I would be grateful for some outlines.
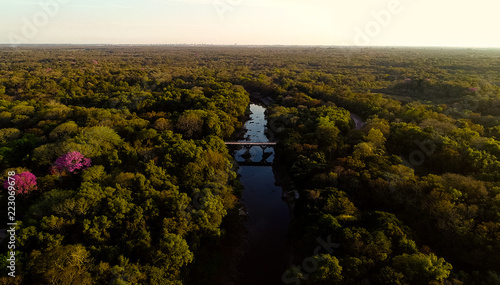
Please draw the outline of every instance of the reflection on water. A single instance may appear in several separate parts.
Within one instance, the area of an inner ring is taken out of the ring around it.
[[[243,260],[241,265],[243,277],[241,284],[281,284],[281,276],[285,269],[285,244],[289,221],[289,212],[286,204],[282,199],[282,188],[275,185],[274,175],[270,166],[240,166],[239,174],[241,175],[240,180],[244,187],[242,198],[248,212],[248,218],[245,224],[248,233],[249,249]],[[250,108],[252,112],[250,119],[246,124],[247,132],[245,141],[258,142],[267,142],[268,140],[264,133],[266,124],[266,120],[264,114],[265,108],[252,104]],[[262,159],[263,151],[261,147],[252,147],[250,150],[251,160],[257,162]],[[241,162],[246,160],[241,157],[247,151],[243,149],[236,153],[235,158]],[[274,159],[274,148],[266,148],[266,152],[273,153],[266,160],[270,162]]]
[[[246,142],[244,141],[255,142],[267,142],[269,141],[265,134],[265,129],[267,122],[264,114],[265,108],[251,103],[250,108],[251,112],[250,120],[246,122],[245,127],[247,131],[245,135],[245,139],[239,141]],[[253,146],[255,147],[250,148],[249,153],[251,156],[252,161],[256,162],[261,161],[264,152],[262,148],[258,146]],[[239,162],[245,161],[245,158],[241,157],[243,156],[247,150],[243,148],[236,152],[235,159]],[[265,161],[272,162],[274,158],[274,149],[271,147],[265,149],[265,153],[273,153]]]

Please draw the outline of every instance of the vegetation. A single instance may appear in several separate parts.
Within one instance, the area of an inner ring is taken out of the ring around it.
[[[240,130],[249,102],[249,93],[273,98],[273,105],[268,108],[269,129],[278,141],[276,165],[289,174],[297,198],[290,201],[294,206],[289,242],[292,249],[290,268],[282,277],[285,284],[489,284],[500,284],[500,72],[499,50],[423,49],[161,47],[41,47],[1,48],[0,55],[0,160],[4,182],[10,170],[26,178],[17,193],[17,277],[0,279],[11,284],[207,284],[215,282],[225,267],[226,241],[239,225],[237,201],[241,190],[232,160],[223,142]],[[350,118],[351,112],[365,119],[365,127],[356,130]],[[336,244],[335,248],[318,247],[318,240]],[[0,258],[4,271],[8,252],[4,250]],[[3,191],[0,202],[7,205],[7,193]]]

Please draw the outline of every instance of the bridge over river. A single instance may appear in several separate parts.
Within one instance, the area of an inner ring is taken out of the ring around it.
[[[271,166],[272,162],[267,161],[267,158],[273,154],[272,152],[265,152],[266,148],[276,146],[276,142],[253,142],[246,141],[242,142],[224,142],[229,147],[234,147],[233,151],[236,151],[236,148],[240,148],[242,147],[246,149],[245,153],[240,156],[246,160],[244,162],[240,161],[238,164],[241,166]],[[260,147],[263,153],[261,161],[253,161],[250,153],[250,149],[255,146]]]

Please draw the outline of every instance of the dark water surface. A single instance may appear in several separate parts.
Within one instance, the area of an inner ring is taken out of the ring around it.
[[[282,188],[275,185],[275,179],[271,166],[240,166],[240,180],[244,187],[242,199],[248,213],[248,218],[245,224],[248,234],[249,249],[243,259],[241,267],[243,277],[240,284],[282,284],[281,276],[285,270],[285,249],[286,237],[290,220],[288,206],[282,199]],[[252,113],[245,126],[247,130],[245,141],[258,142],[267,142],[268,140],[264,133],[266,124],[266,120],[264,114],[265,108],[251,103],[250,108]],[[262,148],[253,146],[250,150],[251,160],[256,162],[261,161],[263,154]],[[240,156],[247,151],[243,149],[236,153],[235,157],[240,163],[246,160]],[[273,153],[265,160],[270,162],[274,159],[274,148],[266,148],[265,152]]]

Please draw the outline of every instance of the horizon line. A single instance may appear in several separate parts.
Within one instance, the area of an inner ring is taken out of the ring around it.
[[[314,44],[309,45],[303,44],[216,44],[194,43],[167,43],[147,44],[135,43],[131,44],[127,43],[83,43],[20,43],[16,44],[8,43],[0,43],[0,47],[9,47],[14,48],[23,46],[107,46],[111,47],[115,46],[118,47],[122,46],[133,47],[167,46],[190,47],[196,46],[199,47],[300,47],[316,47],[327,48],[332,47],[355,48],[438,48],[461,49],[500,49],[500,47],[490,46],[492,47],[464,46],[424,46],[426,45],[418,46],[409,46],[397,45],[393,46],[389,45],[356,45],[334,44],[330,45]]]

